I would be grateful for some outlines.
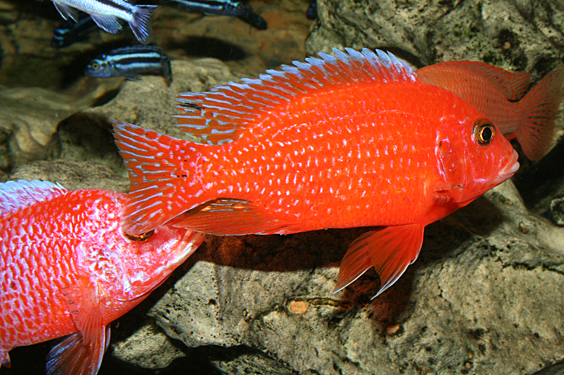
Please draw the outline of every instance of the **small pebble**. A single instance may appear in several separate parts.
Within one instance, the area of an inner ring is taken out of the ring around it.
[[[288,310],[293,314],[300,315],[305,313],[308,309],[309,305],[306,301],[300,300],[293,300],[295,301],[291,301],[288,305]]]
[[[392,324],[386,328],[386,334],[390,336],[396,334],[400,329],[401,328],[399,324]]]

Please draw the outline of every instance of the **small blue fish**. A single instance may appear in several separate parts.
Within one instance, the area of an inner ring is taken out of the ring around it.
[[[72,18],[74,21],[78,21],[78,10],[88,13],[99,27],[108,32],[114,34],[121,30],[122,26],[118,19],[121,19],[129,23],[131,29],[136,37],[140,42],[145,44],[149,42],[152,37],[151,18],[157,7],[156,5],[133,5],[123,0],[52,0],[56,8],[64,19]]]
[[[92,77],[104,78],[113,77],[124,77],[131,80],[140,80],[139,73],[155,72],[163,76],[167,81],[171,79],[172,74],[170,60],[162,51],[159,47],[136,45],[112,50],[104,54],[98,56],[89,63],[85,70],[85,74]]]
[[[202,13],[206,15],[216,15],[235,16],[250,24],[258,29],[262,30],[267,29],[267,22],[253,11],[251,6],[239,0],[200,0],[196,1],[186,0],[167,0],[169,2],[177,3],[179,8],[189,11]]]
[[[313,0],[309,6],[306,12],[306,17],[309,19],[313,20],[317,19],[318,16],[317,11],[317,1],[315,0]]]
[[[78,20],[76,23],[71,19],[63,20],[60,24],[54,31],[53,37],[51,45],[56,48],[63,48],[71,45],[76,42],[86,39],[88,34],[98,28],[88,13],[79,12]]]

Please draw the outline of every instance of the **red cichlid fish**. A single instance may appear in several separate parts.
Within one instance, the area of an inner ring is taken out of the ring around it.
[[[374,265],[381,279],[380,293],[391,285],[417,257],[422,244],[425,226],[448,215],[512,176],[518,170],[517,154],[489,119],[468,103],[449,91],[421,82],[413,70],[390,54],[378,51],[346,49],[347,53],[335,50],[336,57],[320,53],[321,58],[307,58],[306,63],[298,62],[253,79],[217,87],[206,93],[186,93],[180,95],[180,128],[200,139],[197,143],[177,139],[126,123],[114,123],[116,141],[129,171],[131,188],[123,218],[125,231],[138,235],[165,223],[216,235],[285,234],[329,228],[343,228],[385,225],[385,229],[370,231],[352,243],[342,263],[336,289],[342,289]]]
[[[125,314],[143,300],[169,276],[204,240],[201,234],[177,227],[164,226],[139,236],[125,235],[120,226],[120,215],[126,199],[126,194],[104,190],[80,190],[68,191],[60,185],[48,182],[30,181],[0,183],[0,367],[10,367],[9,351],[13,348],[42,342],[64,336],[70,335],[50,351],[47,364],[47,374],[96,374],[109,341],[109,323]]]
[[[421,81],[438,86],[455,93],[486,115],[500,130],[509,139],[517,138],[526,156],[531,160],[536,160],[545,155],[552,142],[554,131],[554,121],[564,94],[564,69],[559,68],[552,71],[539,82],[528,94],[523,97],[530,84],[530,74],[526,72],[511,73],[502,69],[484,63],[467,61],[452,61],[433,65],[421,68],[416,72]]]

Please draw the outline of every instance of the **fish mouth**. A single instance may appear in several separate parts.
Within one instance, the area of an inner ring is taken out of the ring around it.
[[[518,159],[518,154],[514,149],[511,157],[507,164],[499,171],[498,176],[495,181],[496,185],[501,183],[507,180],[513,176],[518,170],[520,166]]]

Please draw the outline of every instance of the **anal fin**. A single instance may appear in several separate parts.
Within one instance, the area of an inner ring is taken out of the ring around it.
[[[356,280],[373,266],[380,277],[381,283],[379,291],[373,298],[379,295],[396,282],[399,277],[403,274],[407,267],[417,259],[423,240],[424,226],[420,224],[411,224],[400,226],[394,226],[368,232],[355,240],[350,246],[341,263],[338,279],[334,292],[341,290]]]
[[[110,16],[97,14],[91,14],[91,17],[96,24],[101,28],[107,32],[112,34],[116,34],[120,29],[121,31],[122,26],[118,19],[114,16]]]
[[[9,368],[11,367],[11,363],[10,358],[8,351],[4,349],[0,349],[0,368],[2,367]]]
[[[249,201],[225,198],[221,198],[206,202],[178,216],[168,223],[178,227],[183,227],[191,229],[195,231],[216,235],[236,235],[259,234],[267,234],[282,233],[284,226],[277,219],[269,218],[263,211],[256,207]]]
[[[47,375],[75,374],[82,375],[96,375],[100,367],[104,353],[108,346],[110,335],[109,327],[102,326],[102,316],[99,302],[95,287],[90,285],[88,286],[75,286],[63,289],[62,292],[78,331],[68,337],[58,344],[49,352],[47,360]]]

